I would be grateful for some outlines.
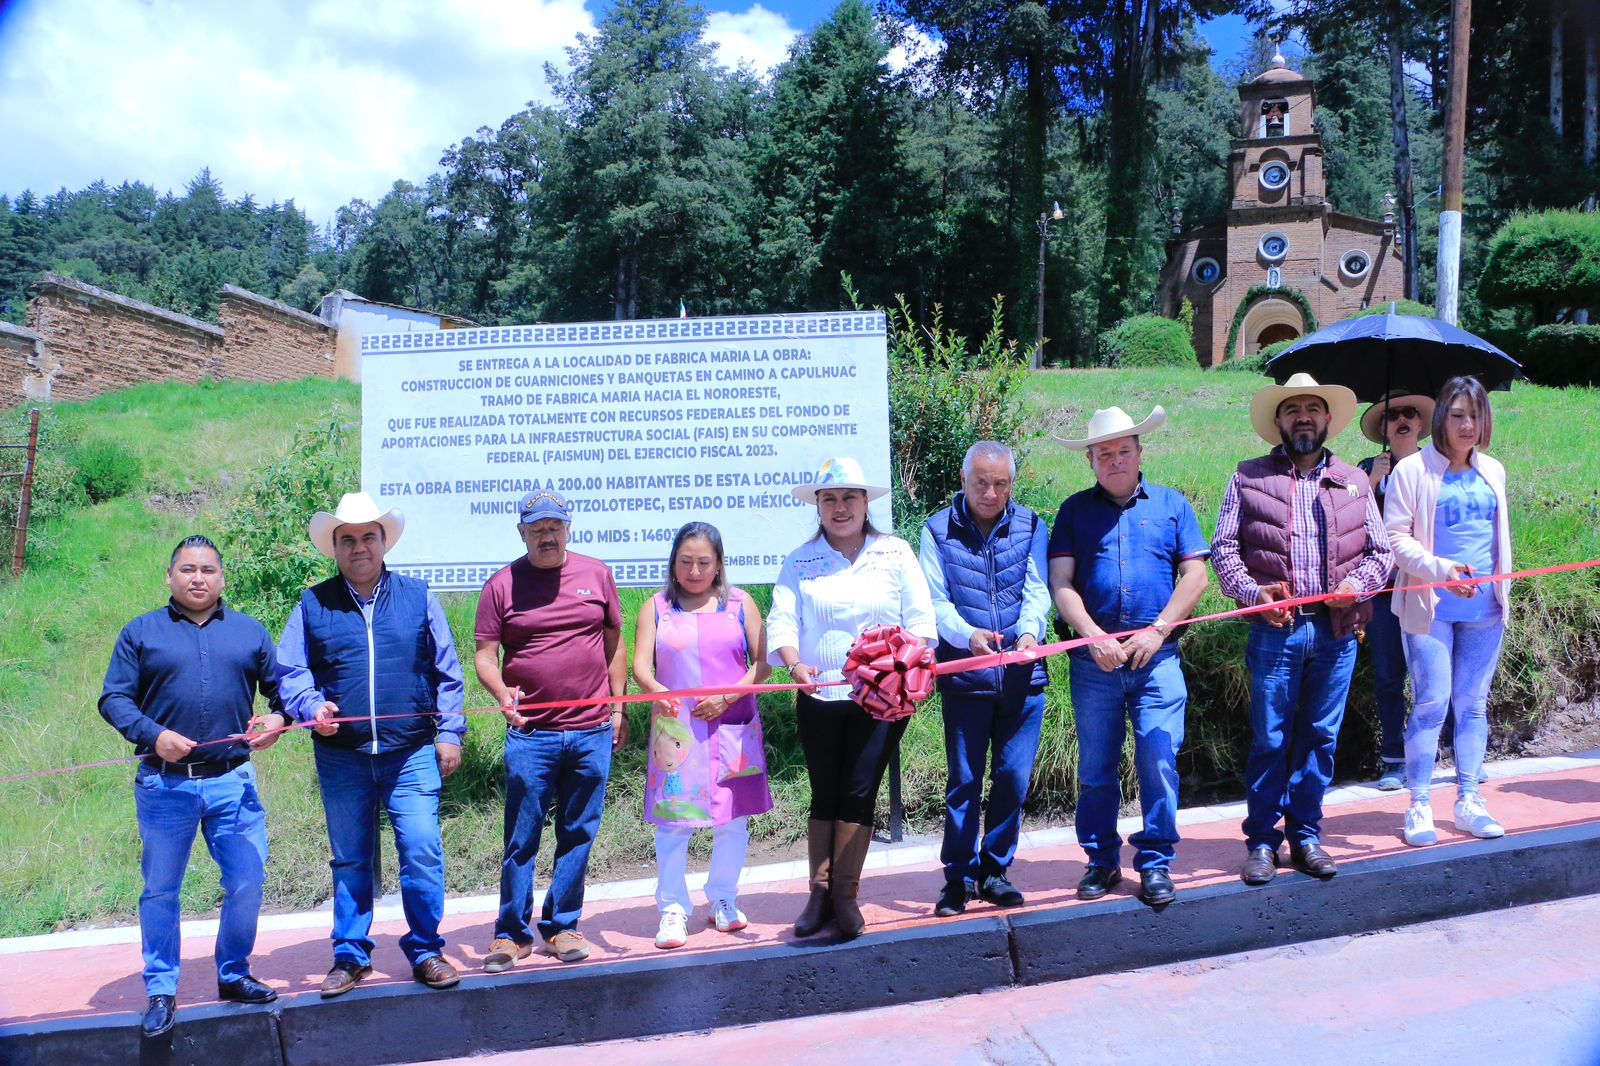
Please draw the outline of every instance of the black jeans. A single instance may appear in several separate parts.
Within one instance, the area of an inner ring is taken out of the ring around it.
[[[908,718],[886,723],[869,715],[853,700],[823,701],[798,691],[796,695],[797,730],[806,761],[811,791],[810,819],[849,822],[869,826],[873,825],[878,791],[890,757],[906,729]]]

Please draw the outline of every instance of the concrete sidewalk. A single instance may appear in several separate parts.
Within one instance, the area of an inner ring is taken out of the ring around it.
[[[92,1019],[131,1026],[144,1005],[136,927],[125,927],[0,940],[0,1025]],[[804,862],[788,862],[747,870],[739,901],[752,922],[747,930],[726,936],[706,927],[701,907],[687,947],[668,954],[654,949],[653,879],[590,886],[582,929],[595,948],[589,962],[571,968],[539,955],[519,964],[518,971],[595,972],[617,964],[652,959],[730,956],[794,942],[788,927],[806,895]],[[1513,835],[1600,821],[1600,749],[1582,754],[1492,763],[1483,791],[1491,809]],[[936,845],[873,846],[861,892],[869,942],[875,932],[961,925],[961,920],[936,921],[930,909],[942,883]],[[1323,842],[1340,861],[1349,864],[1411,852],[1399,838],[1406,793],[1381,793],[1368,786],[1344,786],[1329,792]],[[286,995],[314,994],[329,964],[327,910],[264,917],[254,959],[254,974]],[[1184,809],[1179,819],[1184,835],[1173,872],[1182,906],[1185,891],[1235,882],[1245,852],[1238,832],[1243,804]],[[1072,893],[1084,865],[1071,828],[1025,832],[1012,877],[1029,902],[1012,916],[1049,908],[1101,908],[1107,903],[1079,903]],[[484,979],[480,966],[492,932],[496,899],[465,896],[449,901],[444,929],[449,942],[446,954],[469,977]],[[215,1002],[211,957],[215,921],[185,922],[180,1008]],[[387,906],[375,926],[375,973],[362,987],[414,987],[396,942],[404,927],[396,906]],[[1455,791],[1441,773],[1435,802],[1441,824],[1439,852],[1483,846],[1450,828],[1448,813]],[[1127,878],[1110,900],[1133,896],[1138,878]],[[967,919],[996,915],[995,909],[979,902],[969,908]],[[1301,877],[1286,870],[1279,879]],[[1138,823],[1127,819],[1124,834]]]

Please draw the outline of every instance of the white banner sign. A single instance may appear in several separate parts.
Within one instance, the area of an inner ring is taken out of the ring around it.
[[[444,590],[477,590],[493,572],[525,551],[516,531],[518,499],[531,489],[554,489],[568,500],[573,514],[570,547],[610,563],[621,586],[659,585],[674,534],[688,520],[708,521],[722,532],[730,581],[752,585],[775,580],[782,557],[816,531],[816,509],[791,497],[791,485],[811,482],[826,457],[854,456],[872,483],[890,484],[885,318],[877,312],[545,325],[368,334],[362,337],[362,486],[385,508],[397,505],[407,517],[404,535],[387,559],[392,568]],[[877,527],[892,528],[888,497],[871,505]]]

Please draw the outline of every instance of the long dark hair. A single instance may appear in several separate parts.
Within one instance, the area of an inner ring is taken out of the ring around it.
[[[1492,434],[1492,414],[1488,394],[1481,382],[1474,376],[1458,376],[1448,380],[1440,390],[1433,415],[1431,430],[1435,444],[1448,439],[1445,435],[1450,404],[1458,398],[1466,398],[1474,407],[1474,422],[1478,431],[1477,448],[1485,449],[1489,446]]]
[[[686,540],[699,537],[707,540],[716,558],[717,572],[712,585],[712,591],[716,594],[719,608],[726,606],[729,594],[724,563],[724,548],[719,530],[708,522],[692,521],[683,525],[676,534],[672,542],[667,562],[666,576],[663,592],[672,606],[681,607],[682,590],[675,575],[675,562],[677,554]]]

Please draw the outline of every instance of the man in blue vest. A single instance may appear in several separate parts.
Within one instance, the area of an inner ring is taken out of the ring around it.
[[[1059,441],[1069,448],[1086,450],[1095,485],[1066,499],[1058,514],[1049,545],[1049,587],[1062,620],[1082,638],[1128,632],[1125,637],[1097,641],[1070,652],[1069,681],[1079,752],[1079,799],[1074,822],[1089,864],[1076,892],[1081,900],[1101,899],[1122,879],[1117,819],[1121,800],[1120,773],[1125,721],[1133,723],[1134,763],[1143,818],[1142,830],[1130,837],[1141,882],[1138,898],[1153,907],[1170,903],[1176,895],[1170,871],[1177,841],[1178,775],[1175,761],[1183,739],[1187,691],[1173,626],[1189,616],[1208,584],[1206,560],[1210,553],[1191,505],[1181,493],[1145,480],[1141,475],[1142,435],[1164,423],[1165,411],[1158,406],[1138,425],[1118,407],[1095,411],[1084,438]]]
[[[367,493],[345,494],[334,513],[317,512],[307,528],[314,547],[337,562],[339,574],[304,591],[288,619],[279,645],[280,691],[288,712],[299,721],[313,721],[314,751],[332,853],[334,962],[320,989],[324,999],[345,993],[371,973],[376,806],[382,802],[394,831],[403,908],[409,929],[399,940],[416,980],[435,989],[456,985],[459,974],[443,957],[444,940],[439,931],[444,901],[443,855],[439,819],[441,781],[458,767],[464,729],[462,672],[444,610],[424,582],[387,571],[382,559],[400,538],[405,523],[398,509],[382,513]]]
[[[934,910],[939,917],[960,914],[974,894],[1002,908],[1021,905],[1025,899],[1007,877],[1018,843],[1022,809],[1039,740],[1045,702],[1046,666],[1043,661],[952,673],[938,679],[944,718],[948,770],[944,840],[941,853],[946,883]],[[926,519],[918,556],[931,590],[939,636],[938,659],[947,661],[1036,646],[1043,636],[1050,601],[1044,578],[1048,529],[1033,511],[1010,500],[1016,462],[1009,447],[993,441],[979,441],[965,453],[961,488],[949,506]],[[984,767],[993,752],[989,797],[981,841],[979,827]]]

